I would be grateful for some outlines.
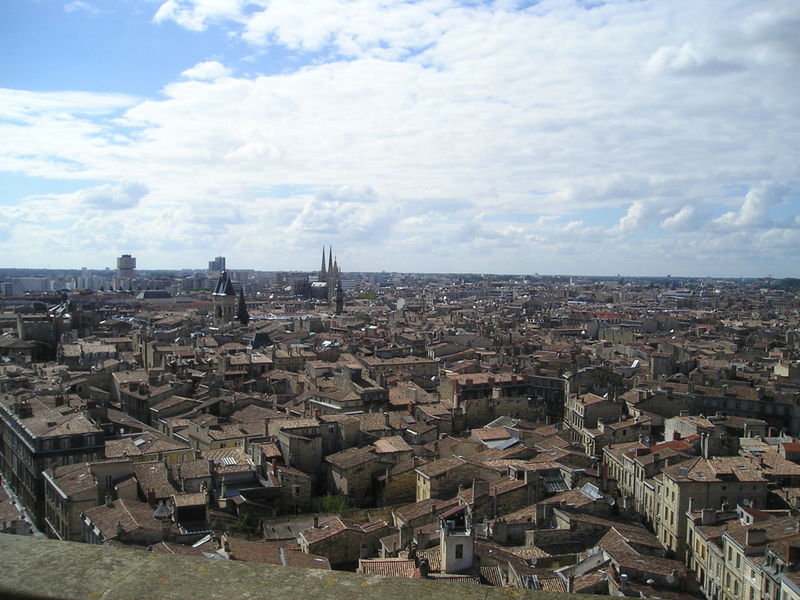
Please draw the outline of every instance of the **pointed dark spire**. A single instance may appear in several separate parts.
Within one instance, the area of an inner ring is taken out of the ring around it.
[[[332,246],[329,246],[328,265],[328,275],[332,274],[333,270],[333,259]]]
[[[322,252],[322,260],[319,280],[321,281],[325,279],[326,275],[325,249],[323,245]]]
[[[246,326],[249,322],[249,315],[246,304],[243,287],[241,287],[238,301],[237,314],[237,318],[241,324]]]
[[[227,271],[223,270],[220,274],[218,281],[213,292],[214,295],[224,295],[228,296],[235,295],[235,291],[233,287],[232,281],[228,275]]]

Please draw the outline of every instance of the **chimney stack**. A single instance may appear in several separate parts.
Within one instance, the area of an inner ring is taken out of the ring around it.
[[[751,528],[746,531],[746,546],[754,546],[764,544],[767,540],[767,534],[765,529],[759,528]]]

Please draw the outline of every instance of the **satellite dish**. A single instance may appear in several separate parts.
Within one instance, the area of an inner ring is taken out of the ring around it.
[[[612,497],[611,496],[608,500],[608,504],[611,506],[613,506],[616,504],[616,500]]]
[[[670,585],[674,585],[676,583],[677,579],[675,575],[670,574],[666,579],[667,581]]]
[[[601,574],[601,578],[603,581],[607,581],[609,577],[608,575],[609,574],[604,571]]]

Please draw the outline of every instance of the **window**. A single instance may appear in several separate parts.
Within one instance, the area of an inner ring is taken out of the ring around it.
[[[463,557],[463,544],[456,544],[455,547],[455,558],[458,559],[462,559]]]

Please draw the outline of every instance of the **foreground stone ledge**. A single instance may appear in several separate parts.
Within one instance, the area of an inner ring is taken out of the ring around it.
[[[266,598],[305,600],[321,598],[402,600],[503,599],[513,598],[547,600],[588,599],[592,596],[462,585],[358,575],[353,573],[281,567],[239,562],[175,556],[0,534],[0,598],[87,600],[111,599],[115,600],[182,599],[232,600]]]

